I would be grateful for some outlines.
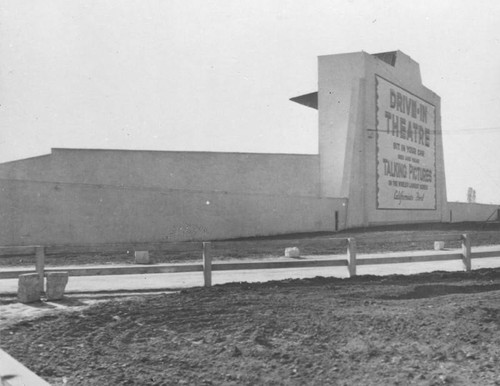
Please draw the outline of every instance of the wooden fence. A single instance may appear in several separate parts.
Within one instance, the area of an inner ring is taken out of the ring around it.
[[[471,258],[491,257],[500,256],[500,251],[471,253],[471,237],[467,234],[438,234],[429,236],[418,235],[405,238],[404,242],[431,241],[460,241],[463,249],[444,254],[433,254],[425,253],[402,256],[388,256],[364,258],[357,257],[356,238],[334,238],[322,239],[323,243],[326,239],[332,246],[342,246],[346,248],[345,258],[325,259],[314,258],[291,260],[247,262],[212,262],[212,246],[221,246],[244,247],[245,241],[190,242],[182,243],[156,243],[122,244],[83,246],[42,246],[0,247],[0,256],[13,255],[36,255],[35,271],[40,275],[42,287],[43,279],[47,272],[66,271],[73,276],[120,275],[186,272],[203,272],[204,285],[208,287],[212,285],[212,271],[267,269],[303,268],[320,267],[335,267],[346,266],[350,277],[356,276],[356,266],[365,265],[388,264],[452,260],[461,259],[466,272],[471,270]],[[196,251],[202,254],[202,263],[170,264],[139,265],[100,267],[71,267],[45,268],[45,255],[50,254],[60,254],[65,252],[78,253],[105,252],[109,253],[139,250],[162,251],[167,250],[171,251]],[[0,270],[0,279],[9,279],[16,278],[22,273],[28,273],[27,269],[21,270]],[[362,241],[379,240],[379,238],[361,237]]]
[[[86,246],[65,246],[61,245],[49,246],[0,247],[0,256],[19,255],[36,255],[35,271],[43,278],[46,273],[63,270],[68,272],[70,276],[118,275],[133,274],[146,274],[180,272],[203,272],[205,286],[209,287],[212,283],[212,271],[324,267],[334,267],[343,266],[347,267],[350,277],[356,276],[356,266],[365,265],[388,264],[452,260],[461,259],[465,271],[471,271],[471,258],[500,257],[500,250],[473,253],[471,249],[471,237],[467,234],[439,234],[430,236],[413,236],[404,238],[403,242],[434,241],[461,241],[462,250],[444,254],[421,253],[404,256],[357,258],[356,238],[327,238],[332,246],[342,246],[346,248],[345,259],[313,259],[251,262],[212,262],[212,246],[237,247],[245,246],[245,242],[232,241],[228,242],[155,243],[98,245]],[[49,254],[106,252],[111,253],[121,253],[134,250],[163,251],[197,251],[202,253],[202,264],[159,264],[144,266],[81,267],[75,268],[66,267],[52,268],[46,269],[45,264],[45,256]],[[8,364],[10,372],[17,376],[11,380],[1,380],[6,384],[48,384],[0,349],[0,363]],[[8,279],[17,278],[20,274],[29,272],[25,270],[7,270],[0,272],[0,279]],[[377,237],[361,237],[362,241],[381,240]],[[40,279],[41,284],[43,292],[43,280]]]

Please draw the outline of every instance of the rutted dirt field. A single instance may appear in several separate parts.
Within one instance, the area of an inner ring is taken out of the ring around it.
[[[209,289],[197,288],[169,294],[144,294],[106,299],[72,295],[58,304],[45,302],[30,306],[14,304],[14,298],[0,297],[0,312],[10,310],[1,314],[0,347],[54,385],[375,385],[500,385],[500,268],[462,273],[430,273],[411,276],[359,277],[348,279],[321,278],[254,284],[240,283],[216,286]],[[359,253],[432,249],[432,242],[404,242],[412,234],[473,233],[473,245],[500,244],[499,224],[438,224],[434,227],[427,224],[423,229],[413,226],[406,229],[376,229],[369,232],[345,232],[302,240],[286,239],[257,239],[213,250],[215,259],[282,256],[285,246],[299,246],[304,254],[344,253],[344,247],[333,250],[325,237],[357,237]],[[132,263],[131,255],[68,254],[47,257],[47,265]],[[156,253],[156,262],[199,261],[200,255],[179,251],[174,253]],[[0,259],[0,266],[32,265],[30,258],[17,256]],[[459,247],[457,243],[446,243],[448,248]]]
[[[411,276],[363,277],[348,279],[320,278],[258,284],[236,284],[186,290],[179,293],[111,300],[72,312],[55,313],[37,320],[24,321],[1,331],[1,347],[53,384],[84,385],[409,385],[500,385],[500,268],[462,273],[436,273]]]

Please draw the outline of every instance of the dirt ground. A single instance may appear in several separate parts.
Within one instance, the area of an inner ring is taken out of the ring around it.
[[[1,347],[52,384],[60,385],[382,385],[500,385],[500,268],[462,273],[430,273],[411,276],[359,277],[348,279],[322,278],[253,284],[242,283],[186,290],[174,294],[145,295],[96,303],[67,312],[53,312],[41,318],[10,324],[1,331]]]
[[[61,302],[43,302],[30,305],[17,304],[13,297],[0,296],[0,347],[54,385],[402,385],[500,385],[500,268],[462,273],[432,273],[409,276],[362,276],[349,279],[319,278],[255,284],[239,283],[216,286],[209,289],[197,288],[169,294],[141,294],[106,297],[80,294],[67,297]],[[344,247],[333,248],[327,237],[357,237],[359,253],[432,249],[432,242],[408,242],[407,238],[414,234],[470,233],[473,245],[500,244],[500,224],[428,224],[419,226],[350,231],[334,234],[290,236],[286,237],[252,239],[214,249],[215,259],[282,256],[285,247],[298,246],[304,254],[344,253]],[[133,256],[125,254],[67,254],[47,257],[47,265],[132,263]],[[172,253],[155,253],[156,262],[199,261],[200,255],[176,250]],[[34,258],[24,256],[0,257],[0,267],[34,265]],[[446,243],[448,248],[459,247],[457,243]]]

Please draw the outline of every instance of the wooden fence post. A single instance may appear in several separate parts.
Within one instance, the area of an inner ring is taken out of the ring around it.
[[[45,248],[42,246],[37,246],[36,248],[35,246],[36,262],[36,272],[38,273],[39,277],[39,282],[40,290],[43,294],[44,290],[44,279],[45,257]]]
[[[463,262],[465,271],[470,272],[471,270],[471,243],[470,236],[467,234],[463,234],[462,237],[462,246]]]
[[[348,266],[349,276],[352,277],[356,276],[356,242],[355,238],[348,238],[347,241],[348,241],[347,254]]]
[[[210,242],[203,242],[203,264],[204,286],[209,288],[212,284],[212,279],[211,275],[212,269],[211,244]]]

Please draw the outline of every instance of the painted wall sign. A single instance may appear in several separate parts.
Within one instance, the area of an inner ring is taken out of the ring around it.
[[[435,106],[381,77],[376,75],[376,202],[377,209],[401,210],[436,210],[436,115]]]

